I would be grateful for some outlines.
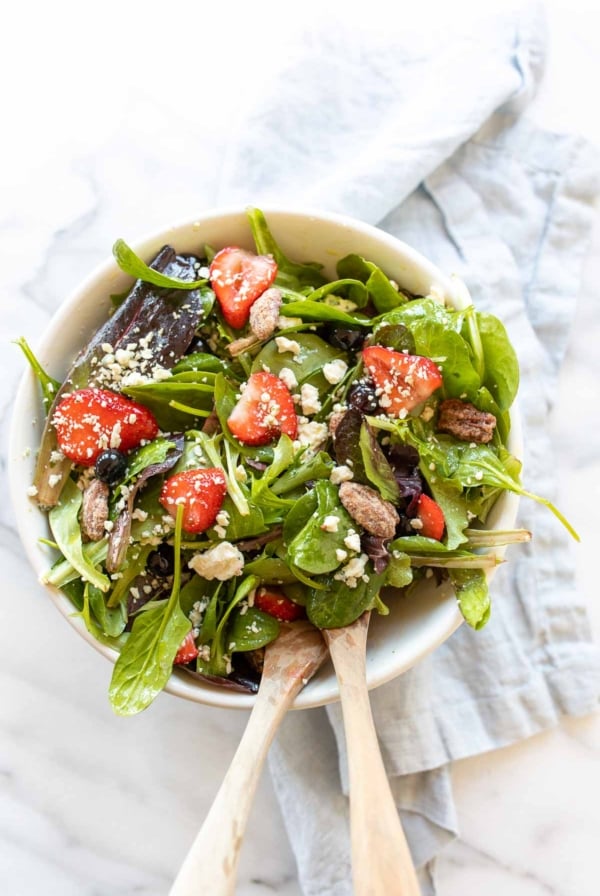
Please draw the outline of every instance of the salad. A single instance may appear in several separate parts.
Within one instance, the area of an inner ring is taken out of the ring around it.
[[[338,261],[335,281],[324,277],[321,265],[290,260],[282,253],[260,209],[247,210],[256,252],[233,246],[199,247],[197,257],[166,245],[148,265],[120,239],[113,249],[120,268],[136,280],[129,291],[111,298],[111,314],[78,355],[63,383],[44,371],[24,340],[18,341],[39,380],[47,416],[30,495],[46,513],[57,558],[43,580],[64,591],[94,637],[119,651],[108,693],[115,712],[126,716],[145,709],[165,686],[175,666],[229,688],[257,690],[264,647],[278,636],[281,625],[305,617],[320,629],[347,626],[369,608],[384,615],[422,579],[450,580],[467,624],[479,630],[491,615],[485,571],[497,564],[496,546],[529,539],[529,532],[486,530],[486,520],[501,491],[508,490],[546,504],[576,538],[571,526],[549,502],[526,491],[519,480],[520,462],[507,451],[511,407],[518,388],[518,361],[501,321],[472,307],[454,311],[437,292],[423,297],[406,293],[373,262],[353,253]]]

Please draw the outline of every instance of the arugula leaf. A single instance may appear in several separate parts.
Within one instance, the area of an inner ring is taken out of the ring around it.
[[[227,635],[228,641],[228,651],[243,652],[258,649],[278,638],[280,627],[278,621],[272,616],[254,607],[248,607],[243,615],[238,609],[233,615]]]
[[[181,575],[181,539],[183,507],[178,505],[174,538],[174,554],[175,560],[172,590],[168,600],[139,614],[135,620],[129,637],[114,667],[108,697],[117,715],[130,716],[145,709],[165,687],[173,669],[173,661],[178,649],[191,627],[190,621],[182,612],[179,603]]]
[[[558,509],[547,499],[525,490],[510,472],[507,462],[503,463],[487,445],[479,445],[474,448],[466,447],[462,453],[458,466],[453,474],[461,481],[464,486],[485,485],[508,490],[532,499],[548,508],[566,528],[575,540],[580,541],[579,535]]]
[[[183,280],[165,275],[151,268],[121,239],[117,239],[113,246],[112,252],[117,263],[123,272],[135,278],[159,287],[174,289],[192,290],[207,285],[209,281],[205,278],[193,281]]]
[[[49,376],[38,360],[24,337],[21,337],[13,341],[22,351],[39,382],[42,392],[44,410],[48,413],[61,386],[60,382]]]
[[[481,630],[489,619],[491,610],[491,602],[485,573],[481,570],[471,569],[451,569],[449,575],[454,587],[458,604],[465,621],[474,629]]]
[[[367,422],[363,421],[360,429],[359,446],[366,475],[369,481],[379,492],[382,498],[396,505],[401,498],[400,489],[392,468],[377,440],[375,433]]]
[[[79,520],[79,514],[82,503],[82,493],[71,479],[68,479],[61,494],[59,502],[49,513],[49,523],[55,541],[64,557],[83,579],[88,581],[103,592],[108,591],[111,583],[107,576],[100,572],[83,551],[82,536]],[[46,581],[51,582],[52,576],[46,576]]]

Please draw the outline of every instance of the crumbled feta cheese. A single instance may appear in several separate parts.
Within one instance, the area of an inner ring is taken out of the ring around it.
[[[53,488],[60,483],[61,479],[62,478],[60,474],[51,474],[48,478],[48,483],[51,489],[52,488]]]
[[[419,530],[423,529],[423,521],[418,518],[414,518],[410,520],[410,526],[415,530]]]
[[[51,465],[54,465],[61,462],[65,457],[63,453],[59,450],[55,450],[51,452],[49,460]]]
[[[333,577],[337,580],[343,581],[349,588],[356,588],[359,580],[365,578],[365,568],[368,561],[368,555],[362,554],[358,557],[353,558]]]
[[[279,371],[279,377],[286,386],[290,391],[295,388],[298,384],[297,379],[293,371],[290,368],[284,367]]]
[[[220,510],[216,517],[216,524],[223,527],[227,527],[230,521],[230,517],[229,513],[225,510]]]
[[[104,523],[104,527],[105,531],[110,532],[113,530],[114,526],[114,521],[110,520],[106,520]]]
[[[349,481],[353,479],[353,472],[349,466],[343,465],[332,468],[330,476],[330,480],[334,485],[338,485],[345,481]]]
[[[483,478],[483,472],[481,471],[477,471],[475,474],[475,478],[477,481],[481,481]]]
[[[323,374],[325,378],[330,384],[337,384],[342,380],[348,368],[347,363],[342,359],[336,359],[323,365]]]
[[[280,315],[277,322],[277,329],[284,330],[293,327],[302,325],[304,323],[301,318],[291,317]]]
[[[313,385],[308,383],[304,383],[301,388],[301,392],[300,394],[303,414],[308,416],[319,412],[322,406],[319,397],[318,389]]]
[[[27,488],[26,493],[29,497],[34,497],[38,494],[38,490],[36,486],[35,485],[31,485],[31,486]]]
[[[340,520],[339,516],[333,515],[327,515],[324,519],[322,524],[320,528],[324,531],[334,533],[338,531],[338,527]]]
[[[132,519],[137,520],[143,522],[148,518],[148,513],[140,508],[136,508],[132,514]]]
[[[350,530],[348,535],[344,539],[344,543],[347,548],[351,551],[357,553],[361,550],[360,535],[356,532],[354,530]]]
[[[339,562],[343,562],[348,557],[348,553],[342,549],[338,548],[335,553],[336,554],[336,558]]]
[[[295,447],[307,447],[315,452],[328,438],[328,430],[326,424],[313,421],[299,422],[298,428],[297,439],[294,443]]]
[[[193,556],[188,565],[192,569],[199,575],[208,580],[217,579],[221,581],[226,581],[240,574],[244,565],[244,556],[232,543],[225,541],[209,549]]]
[[[423,410],[420,416],[424,422],[429,422],[434,415],[434,408],[428,405]]]
[[[301,352],[301,348],[298,342],[283,336],[279,336],[274,339],[279,353],[284,353],[289,352],[296,356]]]

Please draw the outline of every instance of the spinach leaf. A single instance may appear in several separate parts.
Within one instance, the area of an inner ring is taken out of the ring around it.
[[[484,383],[490,391],[501,411],[506,411],[512,404],[517,394],[519,383],[519,366],[517,357],[504,326],[500,320],[492,314],[481,312],[476,312],[476,318],[483,349],[485,365]]]
[[[411,584],[413,577],[413,573],[411,568],[410,557],[406,554],[396,550],[390,554],[390,559],[385,571],[385,584],[397,588],[404,588]]]
[[[277,263],[278,269],[276,284],[298,289],[307,286],[318,287],[326,283],[326,279],[320,272],[323,266],[316,263],[296,263],[287,258],[279,246],[272,234],[263,213],[258,208],[248,208],[247,214],[258,255],[272,255]]]
[[[151,545],[141,546],[137,545],[129,550],[126,557],[126,564],[120,569],[121,577],[117,580],[115,585],[109,596],[107,604],[109,609],[118,608],[121,603],[126,608],[129,589],[136,578],[144,572],[148,557],[152,549]]]
[[[122,239],[118,239],[114,244],[112,249],[114,258],[123,272],[135,278],[159,287],[170,289],[192,290],[206,285],[209,281],[205,279],[191,281],[167,276],[149,267]]]
[[[227,673],[227,662],[228,646],[227,631],[230,617],[235,608],[256,588],[259,583],[255,576],[246,576],[236,589],[232,597],[221,616],[211,643],[211,654],[209,668],[210,674],[223,675]]]
[[[401,306],[383,314],[377,319],[378,323],[391,325],[402,324],[411,329],[417,320],[424,320],[435,321],[441,324],[447,329],[460,333],[462,327],[465,311],[451,311],[431,297],[426,297],[407,302]]]
[[[252,366],[252,372],[261,371],[267,369],[277,377],[285,366],[292,370],[299,384],[305,381],[313,374],[321,371],[326,363],[339,359],[346,360],[347,356],[345,352],[328,344],[316,334],[298,333],[293,336],[301,351],[295,356],[288,352],[280,352],[274,339],[267,342],[254,360]]]
[[[301,301],[286,302],[281,307],[280,312],[281,316],[297,318],[307,321],[334,323],[342,324],[346,326],[355,327],[359,326],[366,327],[371,326],[372,320],[362,315],[354,315],[343,311],[331,305],[306,299]]]
[[[79,514],[82,502],[82,493],[70,478],[64,487],[58,504],[52,508],[49,514],[49,524],[55,541],[64,557],[83,579],[88,581],[103,592],[109,591],[110,581],[107,576],[100,572],[83,552],[82,535],[79,523]],[[52,580],[49,575],[47,581]]]
[[[140,613],[135,620],[129,637],[114,667],[109,693],[109,697],[114,710],[119,715],[132,715],[146,708],[165,686],[173,670],[173,661],[178,649],[191,627],[189,619],[182,612],[179,603],[181,575],[181,537],[183,508],[180,504],[177,509],[174,542],[175,561],[172,590],[168,600]]]
[[[49,376],[36,357],[24,337],[21,337],[15,340],[15,344],[19,346],[26,358],[32,370],[39,382],[42,392],[44,410],[48,413],[61,386],[60,382]]]
[[[123,388],[124,394],[147,407],[154,415],[161,429],[170,432],[190,429],[190,417],[173,407],[173,402],[185,405],[198,411],[198,421],[213,409],[214,384],[183,383],[175,381],[166,380],[161,382],[151,383]]]
[[[174,375],[192,371],[217,373],[224,370],[227,366],[224,361],[212,354],[199,352],[183,356],[172,369]]]
[[[448,571],[454,587],[458,604],[465,621],[473,628],[477,630],[482,629],[489,619],[491,610],[491,602],[485,573],[481,570],[473,569],[455,569]]]
[[[377,489],[383,499],[389,501],[393,504],[397,504],[400,499],[400,489],[392,468],[377,440],[375,433],[367,422],[363,421],[360,429],[359,442],[363,465],[369,482]]]
[[[127,636],[119,632],[115,637],[107,635],[103,627],[99,626],[92,612],[92,600],[89,596],[94,588],[90,583],[81,584],[82,590],[80,615],[87,629],[93,636],[96,640],[113,648],[119,649],[125,642]],[[102,594],[95,589],[97,594],[102,598]]]
[[[379,592],[386,578],[386,573],[376,575],[371,565],[367,564],[365,572],[368,577],[368,581],[359,580],[355,588],[349,588],[343,581],[335,579],[333,576],[323,577],[321,581],[326,587],[322,590],[311,590],[307,598],[306,609],[309,620],[317,627],[321,629],[338,628],[348,625],[357,619],[365,610],[373,608],[376,604]]]
[[[291,571],[286,563],[282,559],[275,557],[261,556],[245,564],[244,570],[246,574],[257,576],[261,584],[291,584],[297,582],[295,575]]]
[[[233,613],[231,623],[227,634],[229,651],[243,652],[258,649],[278,638],[280,627],[278,621],[272,616],[254,607],[248,607],[244,613],[238,610]]]
[[[344,539],[356,525],[353,520],[339,501],[338,490],[331,482],[321,480],[316,483],[312,493],[316,501],[316,508],[297,534],[288,541],[290,526],[287,519],[284,532],[290,564],[310,574],[320,574],[332,571],[340,566],[341,561],[337,558],[336,551],[344,549]],[[335,532],[324,528],[328,516],[337,521]]]
[[[268,531],[261,508],[254,503],[250,503],[247,514],[242,515],[228,494],[223,501],[221,510],[227,512],[229,519],[226,528],[226,537],[229,542],[258,535]],[[220,539],[213,526],[207,533],[211,540],[219,541]]]
[[[407,301],[407,297],[394,287],[388,278],[378,266],[355,254],[351,254],[338,261],[337,268],[338,276],[343,277],[355,278],[362,281],[366,286],[368,292],[377,311],[381,314],[393,309]]]
[[[366,344],[386,347],[398,352],[407,352],[414,355],[416,351],[414,337],[408,328],[403,324],[382,324],[375,329],[372,335],[367,337]]]
[[[472,401],[481,384],[478,374],[472,363],[470,347],[458,332],[446,328],[440,321],[423,319],[412,322],[411,329],[415,342],[415,350],[417,354],[433,359],[440,367],[443,376],[445,397],[456,398],[465,394]]]
[[[271,490],[275,495],[284,495],[309,481],[321,479],[328,479],[334,466],[334,462],[327,452],[321,451],[305,460],[304,452],[298,452],[291,466],[272,483]]]
[[[121,605],[113,609],[106,605],[104,593],[88,582],[87,587],[90,607],[100,626],[103,633],[109,637],[116,638],[124,631],[126,623],[126,616],[125,607]]]

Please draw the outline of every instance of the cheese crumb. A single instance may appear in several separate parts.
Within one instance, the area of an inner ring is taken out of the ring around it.
[[[294,448],[307,447],[311,450],[315,451],[328,439],[328,429],[326,424],[313,421],[299,422],[298,428],[297,439],[294,443]]]
[[[323,365],[323,374],[325,378],[330,384],[337,384],[342,380],[348,368],[347,363],[342,359],[336,359]]]
[[[356,588],[359,580],[365,578],[365,568],[368,561],[368,555],[362,554],[358,557],[352,558],[339,572],[335,574],[334,579],[342,581],[350,588]]]
[[[293,371],[290,368],[284,367],[279,371],[279,377],[286,386],[290,391],[295,388],[298,384],[297,379]]]
[[[339,562],[343,562],[348,557],[348,553],[342,549],[338,548],[335,553],[336,554],[336,558]]]
[[[344,539],[344,543],[347,548],[351,551],[357,553],[361,550],[360,535],[356,532],[354,530],[350,530],[348,535]]]
[[[300,353],[301,349],[299,343],[284,336],[279,336],[274,339],[279,353],[284,353],[289,352],[296,356]]]
[[[343,465],[335,467],[331,472],[330,479],[333,485],[338,485],[345,481],[349,481],[353,479],[353,472],[349,466]]]
[[[240,574],[244,565],[244,556],[232,543],[225,541],[209,549],[193,556],[187,565],[203,578],[210,580],[217,579],[221,581],[226,581]]]
[[[62,478],[60,474],[53,474],[48,477],[48,482],[50,487],[53,488],[60,483],[61,479]]]
[[[322,406],[319,398],[319,394],[318,390],[315,386],[308,383],[304,383],[301,388],[301,401],[303,414],[308,416],[319,412]]]
[[[38,494],[38,490],[36,486],[35,485],[31,485],[31,486],[27,488],[26,493],[29,497],[34,497]]]
[[[338,527],[340,520],[339,516],[333,515],[327,515],[324,519],[322,524],[320,528],[324,531],[334,533],[338,531]]]

